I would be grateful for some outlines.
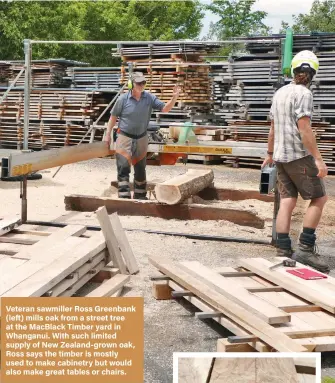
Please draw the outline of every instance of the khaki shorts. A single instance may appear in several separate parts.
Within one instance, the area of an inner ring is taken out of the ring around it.
[[[276,162],[277,172],[278,188],[281,198],[297,198],[299,193],[304,200],[316,199],[326,195],[325,186],[323,180],[317,176],[318,170],[315,164],[314,156],[309,156],[287,163]]]

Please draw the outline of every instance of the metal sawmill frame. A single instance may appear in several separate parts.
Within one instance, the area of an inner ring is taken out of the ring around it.
[[[24,39],[24,45],[25,63],[24,67],[25,71],[24,94],[24,123],[23,146],[24,151],[28,151],[29,120],[30,105],[31,83],[30,84],[31,76],[32,46],[34,44],[74,44],[97,45],[114,45],[118,46],[122,44],[143,45],[151,45],[156,44],[165,45],[174,44],[182,46],[188,43],[203,45],[208,44],[221,46],[227,44],[238,44],[252,42],[264,43],[271,44],[280,42],[282,38],[272,39],[255,39],[241,38],[237,39],[216,41],[137,41],[80,41],[40,40],[36,40]],[[27,175],[24,175],[21,184],[21,197],[22,201],[21,208],[21,219],[24,224],[27,220]]]

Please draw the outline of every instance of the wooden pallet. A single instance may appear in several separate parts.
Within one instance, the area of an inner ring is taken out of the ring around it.
[[[154,278],[153,294],[156,299],[170,299],[174,297],[183,297],[202,311],[194,315],[200,319],[211,318],[233,333],[237,337],[218,339],[218,351],[228,352],[243,351],[258,351],[262,352],[277,351],[287,352],[304,351],[335,351],[335,279],[330,277],[324,280],[305,281],[288,274],[284,268],[269,271],[269,267],[274,264],[264,259],[258,258],[241,260],[239,268],[224,267],[213,271],[198,262],[175,262],[157,257],[149,257],[150,262],[163,274]],[[296,267],[306,267],[298,263]]]

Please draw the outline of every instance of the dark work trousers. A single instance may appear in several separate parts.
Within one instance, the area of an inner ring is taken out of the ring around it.
[[[134,138],[128,137],[120,133],[117,138],[116,143],[116,158],[118,178],[118,194],[119,198],[131,198],[130,187],[130,182],[131,164],[134,168],[134,199],[146,199],[146,158],[148,146],[148,138],[147,133],[144,137],[138,138]]]

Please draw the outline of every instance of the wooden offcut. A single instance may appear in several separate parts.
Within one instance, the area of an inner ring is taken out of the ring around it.
[[[130,280],[130,276],[129,275],[125,275],[117,274],[115,276],[103,283],[86,296],[87,297],[103,297],[110,296],[118,291]]]
[[[169,180],[155,186],[155,192],[156,198],[159,202],[164,203],[171,205],[179,204],[188,198],[198,193],[205,188],[209,186],[213,183],[214,178],[214,174],[213,170],[190,169],[184,174]]]

